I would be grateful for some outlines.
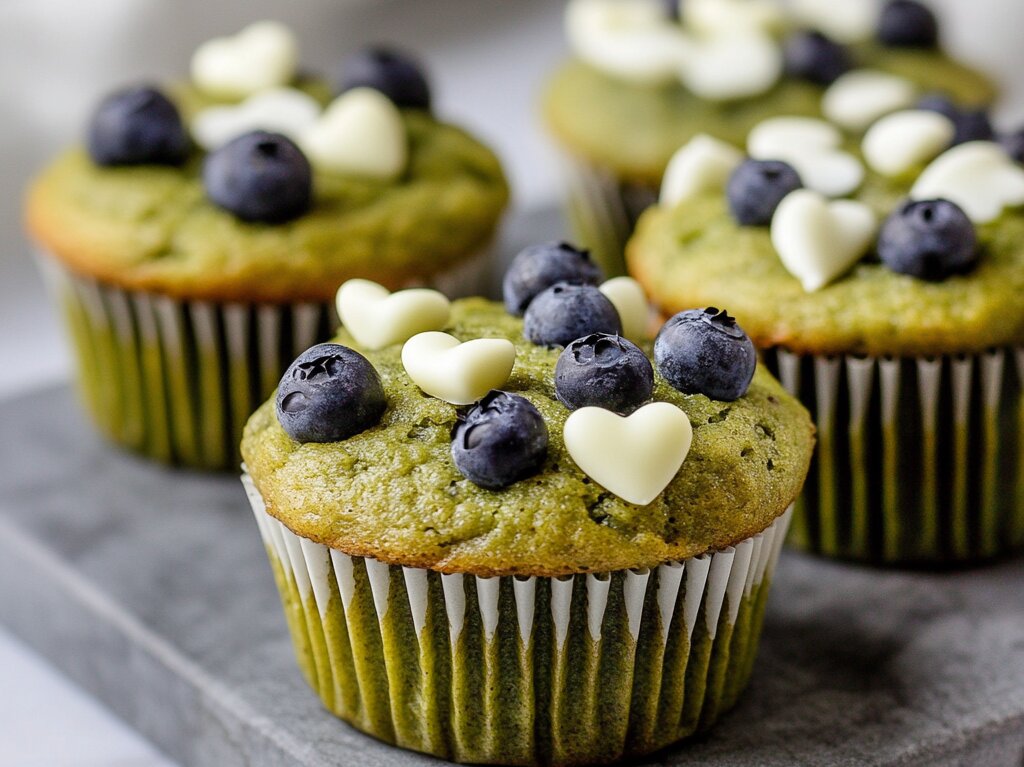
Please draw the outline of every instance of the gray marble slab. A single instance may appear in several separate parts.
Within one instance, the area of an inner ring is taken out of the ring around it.
[[[0,405],[0,620],[172,757],[195,767],[359,766],[389,767],[437,764],[435,760],[397,750],[363,736],[324,712],[298,672],[266,558],[239,483],[232,477],[198,475],[156,467],[112,449],[91,432],[66,388],[53,388]],[[876,572],[821,561],[789,552],[782,561],[770,606],[762,652],[751,687],[740,706],[708,736],[644,762],[653,765],[912,765],[1021,767],[1024,750],[1024,561],[955,574]]]

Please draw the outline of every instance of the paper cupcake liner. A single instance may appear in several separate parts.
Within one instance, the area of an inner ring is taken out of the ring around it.
[[[609,277],[625,274],[624,249],[643,210],[658,202],[658,187],[622,181],[611,171],[588,163],[567,153],[563,161],[566,184],[566,212],[569,223],[578,244],[591,250],[592,256]]]
[[[118,444],[159,461],[198,468],[228,470],[239,465],[238,447],[247,417],[273,393],[285,369],[302,351],[332,335],[338,324],[334,303],[257,304],[190,301],[121,288],[72,273],[45,253],[37,258],[54,300],[61,307],[75,354],[79,385],[86,408],[101,431]],[[484,253],[438,277],[433,285],[450,295],[475,293],[487,283],[490,259]]]
[[[877,563],[936,565],[966,563],[992,558],[1024,548],[1024,348],[1006,348],[975,355],[905,358],[799,356],[781,349],[765,351],[765,362],[787,388],[813,412],[818,428],[818,449],[803,495],[797,506],[791,538],[797,546],[825,555]]]
[[[751,676],[770,582],[789,520],[789,512],[761,534],[723,551],[654,568],[560,578],[445,575],[424,569],[390,566],[370,558],[353,557],[296,535],[269,514],[249,475],[242,478],[272,565],[302,672],[328,709],[357,728],[388,743],[462,762],[519,765],[579,765],[601,763],[654,751],[707,727],[734,704]]]

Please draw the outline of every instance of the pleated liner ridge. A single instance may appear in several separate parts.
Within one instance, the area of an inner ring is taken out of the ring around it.
[[[37,258],[53,298],[62,309],[76,358],[80,392],[86,408],[101,431],[115,443],[159,461],[198,468],[224,470],[235,469],[240,461],[238,447],[246,419],[273,393],[285,369],[303,350],[330,338],[339,323],[333,303],[258,304],[188,301],[120,288],[70,273],[50,255],[40,253]],[[451,295],[473,292],[486,280],[489,259],[485,253],[436,278],[433,286]]]
[[[974,355],[912,358],[832,357],[799,356],[779,348],[765,352],[765,361],[788,391],[799,397],[814,415],[818,429],[818,448],[802,498],[797,505],[791,539],[799,547],[826,555],[880,563],[958,564],[997,557],[1024,548],[1024,348],[1005,348]]]
[[[423,569],[390,566],[370,558],[353,557],[297,536],[268,513],[250,477],[243,475],[244,484],[271,561],[302,672],[329,710],[362,731],[389,743],[461,762],[518,765],[579,765],[610,762],[628,756],[649,753],[706,728],[734,704],[751,676],[771,578],[788,525],[790,511],[763,533],[723,551],[655,568],[559,578],[446,575]]]
[[[604,270],[608,278],[626,273],[624,254],[626,245],[643,211],[658,201],[658,186],[620,181],[613,172],[590,164],[567,153],[563,153],[563,164],[566,183],[566,214],[572,230],[580,245],[591,250],[594,259]]]

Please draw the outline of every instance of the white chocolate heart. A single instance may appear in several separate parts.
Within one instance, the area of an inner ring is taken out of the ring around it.
[[[865,176],[864,167],[857,158],[841,149],[843,134],[834,126],[816,118],[793,117],[779,117],[766,120],[757,125],[748,136],[748,151],[751,157],[760,160],[781,160],[791,165],[800,176],[805,187],[830,197],[841,197],[852,193],[862,184]]]
[[[645,84],[655,84],[673,80],[693,45],[681,26],[668,19],[661,0],[571,0],[566,7],[565,23],[569,44],[579,58],[597,69],[630,81]]]
[[[585,407],[575,411],[566,420],[563,431],[563,439],[569,454],[583,472],[609,491],[632,504],[647,505],[657,498],[675,477],[686,458],[692,443],[693,432],[689,419],[683,411],[670,403],[654,402],[639,409],[627,417],[595,407]]]
[[[782,27],[784,20],[782,8],[775,0],[685,0],[684,21],[688,27],[701,34],[711,35],[740,30],[773,31]]]
[[[604,282],[599,289],[611,302],[619,314],[623,330],[622,335],[630,340],[637,341],[649,339],[648,329],[651,321],[651,308],[646,294],[642,286],[633,278],[622,276]]]
[[[402,350],[402,361],[408,375],[426,394],[456,405],[467,405],[477,401],[493,389],[499,388],[506,383],[511,374],[516,356],[515,345],[507,339],[485,338],[475,339],[462,343],[449,334],[434,331],[417,334],[407,341]]]
[[[830,201],[818,193],[805,189],[792,192],[778,206],[771,225],[771,240],[785,268],[800,281],[805,291],[812,292],[820,289],[848,271],[870,248],[877,229],[877,220],[872,210],[862,203],[850,200]]]
[[[862,42],[872,37],[877,27],[879,8],[879,0],[789,0],[788,5],[791,15],[798,25],[820,31],[834,40],[845,44]]]
[[[881,119],[869,128],[862,142],[862,152],[867,162],[876,172],[889,177],[901,176],[932,160],[951,144],[955,134],[955,126],[949,118],[936,112],[921,110],[908,110],[891,114]]]
[[[879,71],[863,69],[846,73],[837,79],[826,91],[822,100],[822,112],[829,120],[851,131],[862,131],[886,114],[907,108],[914,102],[917,93],[915,83],[905,78]]]
[[[696,95],[707,100],[724,101],[745,98],[763,93],[772,88],[782,75],[784,62],[781,47],[770,35],[753,30],[740,30],[699,39],[691,54],[684,61],[681,73],[682,82]]]
[[[294,80],[298,58],[298,48],[294,35],[288,27],[276,21],[264,21],[251,24],[232,37],[215,38],[199,46],[191,59],[191,78],[198,88],[206,93],[223,98],[243,98],[269,88],[284,86]]]
[[[664,206],[674,206],[681,202],[690,200],[704,192],[724,189],[732,171],[742,162],[743,154],[732,145],[704,134],[698,134],[674,154],[666,169],[660,192],[660,204]]]
[[[304,131],[316,122],[321,112],[320,104],[309,95],[293,88],[272,88],[258,93],[236,105],[222,105],[209,107],[199,112],[192,120],[191,131],[196,143],[207,151],[213,151],[237,137],[255,130],[264,130],[282,134],[296,142]]]
[[[1005,208],[1024,205],[1024,170],[1013,161],[1000,146],[992,142],[977,141],[963,144],[953,148],[941,155],[925,169],[911,190],[911,198],[915,200],[946,199],[958,204],[973,222],[981,225],[998,219]]]
[[[385,287],[369,280],[351,279],[342,284],[337,293],[336,300],[337,310],[342,323],[359,345],[367,349],[375,350],[406,341],[419,333],[442,329],[447,323],[450,316],[450,302],[443,294],[435,290],[420,288],[407,289],[392,293]]]
[[[395,178],[404,171],[408,160],[408,141],[401,113],[389,99],[377,90],[361,87],[345,92],[329,105],[319,120],[303,132],[300,145],[315,168],[331,172],[387,180]]]

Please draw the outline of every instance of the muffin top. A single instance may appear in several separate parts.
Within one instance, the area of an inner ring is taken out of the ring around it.
[[[703,385],[729,401],[679,390],[679,371],[671,361],[679,346],[661,358],[646,384],[631,373],[651,369],[649,339],[635,346],[614,332],[559,345],[539,343],[553,333],[540,314],[561,316],[548,297],[534,298],[524,321],[487,299],[462,299],[434,323],[454,340],[435,332],[420,333],[404,343],[377,339],[369,349],[342,328],[333,347],[310,350],[284,378],[276,399],[263,405],[248,422],[241,447],[245,463],[271,514],[297,534],[351,554],[402,565],[473,574],[554,576],[652,566],[717,550],[762,532],[787,509],[803,485],[815,439],[808,415],[763,368],[755,371],[751,346],[748,372],[717,381],[707,372]],[[362,387],[359,398],[324,409],[296,407],[295,391],[309,392],[325,365],[337,364],[333,376],[341,390],[372,367],[380,382]],[[473,342],[486,361],[476,393],[458,389]],[[715,333],[716,322],[731,333],[715,335],[725,343],[746,337],[715,309],[690,327]],[[342,409],[351,416],[339,429],[325,429]],[[446,348],[467,340],[442,364],[437,343]],[[571,302],[596,288],[581,286],[576,294],[559,284]],[[727,348],[714,364],[728,369]],[[344,286],[339,298],[343,319],[347,300]],[[619,295],[620,316],[630,313]],[[682,450],[681,466],[669,457]],[[714,353],[705,347],[704,365]]]
[[[126,89],[107,98],[92,117],[84,147],[67,150],[36,179],[27,197],[27,226],[40,245],[78,272],[124,287],[189,299],[256,302],[330,301],[338,285],[352,277],[370,278],[392,287],[415,284],[451,268],[487,246],[509,195],[504,174],[494,154],[464,131],[432,116],[426,80],[412,61],[392,51],[370,48],[348,57],[335,81],[298,75],[290,31],[266,21],[229,38],[211,41],[195,52],[190,80],[162,90],[145,86]]]
[[[567,13],[567,30],[574,57],[558,70],[545,89],[542,108],[548,126],[572,152],[630,182],[657,184],[673,152],[701,131],[739,145],[753,126],[776,114],[822,116],[825,92],[845,75],[868,72],[888,75],[901,84],[903,107],[929,94],[941,94],[970,111],[989,104],[995,97],[994,85],[986,77],[944,55],[939,45],[940,31],[931,12],[924,11],[929,21],[889,6],[912,5],[905,0],[884,4],[876,0],[804,0],[784,6],[776,0],[698,0],[677,5],[671,0],[641,0],[625,5],[612,0],[572,0]]]
[[[916,110],[889,114],[870,128],[862,144],[817,143],[831,128],[820,121],[777,119],[758,125],[746,144],[753,158],[705,136],[682,149],[666,177],[661,204],[645,212],[627,249],[628,267],[665,314],[713,302],[727,304],[759,347],[781,346],[797,353],[919,356],[972,353],[1024,343],[1024,247],[1024,172],[1020,147],[975,140],[946,149],[956,128],[942,115]],[[719,163],[717,176],[694,170],[713,155]]]

